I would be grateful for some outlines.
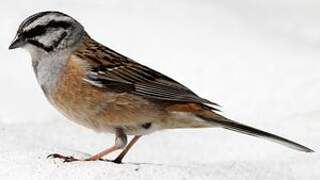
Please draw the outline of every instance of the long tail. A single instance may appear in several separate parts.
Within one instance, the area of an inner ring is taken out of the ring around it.
[[[223,128],[234,131],[242,133],[249,135],[266,139],[285,146],[293,149],[305,152],[314,152],[313,150],[309,148],[297,143],[279,136],[260,130],[240,123],[230,120],[224,117],[217,114],[214,114],[215,118],[209,118],[201,116],[200,117],[210,123],[210,122]],[[220,120],[215,120],[218,119]]]

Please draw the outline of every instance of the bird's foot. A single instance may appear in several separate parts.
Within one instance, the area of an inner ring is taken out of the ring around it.
[[[109,162],[117,164],[122,164],[122,161],[117,159],[113,160],[107,159],[98,159],[101,161]]]
[[[65,156],[60,154],[54,153],[55,154],[51,154],[47,156],[47,158],[58,159],[64,160],[62,161],[65,163],[79,161],[97,161],[90,158],[82,160],[75,158],[72,156]],[[110,162],[118,164],[122,164],[122,160],[118,159],[117,158],[113,160],[105,159],[104,159],[101,158],[97,160],[99,161],[101,161]]]
[[[122,164],[122,160],[117,158],[116,159],[109,161],[117,164]]]
[[[47,156],[47,158],[58,159],[62,159],[64,163],[77,161],[81,161],[80,160],[75,158],[72,156],[66,156],[55,153],[53,154],[51,154]]]

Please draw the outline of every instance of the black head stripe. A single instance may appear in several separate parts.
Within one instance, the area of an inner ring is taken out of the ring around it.
[[[29,17],[23,22],[21,24],[19,28],[20,31],[23,27],[26,27],[36,20],[48,14],[53,13],[50,11],[44,11],[46,12],[41,12],[33,15]]]
[[[53,28],[60,28],[67,29],[73,26],[72,25],[70,22],[64,21],[56,21],[52,20],[46,25],[38,25],[31,29],[22,33],[25,38],[31,38],[45,34],[48,29]]]
[[[72,26],[71,22],[65,21],[57,21],[53,20],[49,22],[46,26],[46,28],[60,28],[67,29],[71,27]]]
[[[28,26],[35,21],[40,18],[49,14],[54,14],[62,16],[66,16],[69,17],[69,16],[63,13],[56,11],[44,11],[46,12],[41,12],[33,15],[29,17],[23,22],[21,24],[19,28],[20,30],[24,27],[27,27]]]

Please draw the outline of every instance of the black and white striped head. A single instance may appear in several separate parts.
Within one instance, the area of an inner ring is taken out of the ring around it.
[[[84,30],[83,26],[71,17],[63,13],[54,11],[47,11],[45,12],[41,12],[33,15],[24,20],[19,27],[15,38],[8,49],[13,49],[21,47],[32,51],[36,50],[37,51],[51,52],[63,49],[70,47],[79,41],[83,34],[84,34]]]

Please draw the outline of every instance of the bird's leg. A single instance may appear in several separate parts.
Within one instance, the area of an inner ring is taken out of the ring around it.
[[[85,160],[89,161],[93,161],[101,159],[104,156],[114,151],[119,149],[123,149],[126,146],[127,142],[127,136],[123,131],[122,129],[116,129],[116,133],[115,144],[112,146],[98,153],[87,159]]]
[[[126,147],[115,160],[111,161],[118,164],[122,163],[122,160],[124,157],[135,143],[137,142],[140,137],[143,137],[141,135],[135,136],[134,137]]]

